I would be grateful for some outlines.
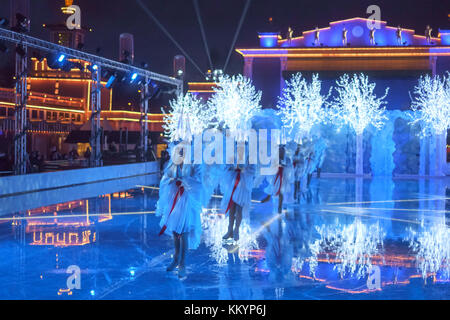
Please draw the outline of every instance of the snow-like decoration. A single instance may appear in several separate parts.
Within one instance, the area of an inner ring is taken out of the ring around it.
[[[203,233],[203,237],[205,244],[210,250],[210,256],[220,265],[227,264],[229,257],[229,252],[224,246],[222,236],[227,233],[228,225],[228,219],[225,215],[209,211],[212,209],[204,209],[201,215]],[[250,251],[259,248],[256,238],[252,233],[249,225],[247,221],[243,218],[240,228],[240,238],[234,247],[239,259],[242,261],[248,261]]]
[[[310,83],[303,77],[301,73],[296,73],[291,79],[286,81],[286,85],[282,92],[282,95],[279,97],[277,106],[278,110],[277,114],[281,117],[283,124],[283,128],[287,130],[286,136],[299,143],[303,137],[309,137],[311,131],[313,127],[322,123],[326,123],[328,115],[324,106],[330,94],[326,95],[321,95],[321,87],[322,83],[319,79],[318,74],[314,74]]]
[[[164,122],[163,127],[165,134],[171,142],[180,140],[189,141],[196,135],[202,134],[204,130],[214,124],[214,119],[215,117],[214,110],[210,110],[207,105],[203,103],[201,99],[189,93],[182,95],[178,95],[175,99],[170,101],[170,107],[167,113],[164,109],[161,109],[164,115]]]
[[[230,130],[230,132],[236,136],[236,140],[240,141],[247,140],[247,134],[252,126],[251,119],[261,108],[260,102],[262,93],[256,90],[251,81],[251,80],[241,75],[233,76],[226,75],[221,77],[213,89],[214,93],[208,102],[209,109],[216,114],[216,119],[218,124],[221,128]]]
[[[444,219],[441,221],[425,228],[422,231],[418,232],[410,228],[408,237],[409,245],[412,250],[416,255],[416,265],[423,278],[426,278],[429,273],[434,274],[439,271],[442,272],[445,279],[450,279],[450,229],[446,224]]]
[[[420,78],[417,86],[414,88],[411,107],[414,112],[412,123],[420,123],[422,127],[422,136],[438,135],[446,132],[450,127],[450,72],[445,76],[431,76],[427,75]]]
[[[377,129],[381,129],[387,119],[385,112],[385,106],[387,103],[385,100],[390,88],[386,88],[385,94],[379,98],[374,92],[376,85],[374,82],[369,82],[368,75],[362,74],[356,74],[350,77],[346,74],[342,76],[337,80],[335,89],[337,93],[331,105],[330,110],[335,121],[334,122],[339,125],[347,125],[351,127],[357,135],[361,135],[367,127],[371,125]]]
[[[320,237],[319,244],[323,251],[335,253],[337,262],[334,268],[343,276],[348,275],[355,276],[359,279],[367,275],[368,270],[372,267],[372,262],[371,257],[379,253],[379,249],[383,247],[383,242],[386,235],[379,223],[369,225],[362,223],[361,218],[356,218],[354,222],[350,224],[342,224],[338,223],[331,225],[323,225],[316,228]]]

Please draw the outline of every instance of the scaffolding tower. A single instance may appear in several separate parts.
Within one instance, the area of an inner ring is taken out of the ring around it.
[[[27,141],[26,137],[28,124],[27,119],[27,47],[21,44],[16,44],[15,71],[15,124],[14,147],[14,173],[18,175],[27,173],[27,156],[26,149]]]
[[[145,159],[148,148],[148,98],[147,100],[149,82],[152,80],[171,85],[176,87],[177,94],[183,93],[183,82],[177,78],[163,75],[140,68],[59,45],[20,33],[5,29],[0,28],[0,39],[15,44],[17,48],[21,48],[17,51],[16,58],[16,90],[15,113],[15,174],[25,174],[27,165],[26,141],[27,123],[27,114],[26,110],[27,98],[27,49],[31,48],[46,52],[64,54],[67,59],[77,59],[89,62],[92,66],[96,66],[96,69],[91,68],[92,73],[91,114],[91,166],[102,166],[101,145],[101,133],[102,131],[100,122],[101,110],[101,70],[106,69],[129,74],[135,74],[145,80],[142,92],[144,98],[141,104],[141,146],[143,155],[142,159]]]

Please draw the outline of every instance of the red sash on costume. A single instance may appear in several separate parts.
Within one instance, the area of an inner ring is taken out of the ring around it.
[[[280,194],[281,190],[283,175],[283,169],[285,169],[281,166],[280,165],[275,181],[274,180],[274,185],[275,185],[279,177],[280,181],[280,185],[278,190],[276,194],[277,197]]]
[[[176,181],[176,185],[178,188],[177,192],[174,199],[171,210],[170,210],[168,218],[169,218],[176,204],[178,199],[184,192],[184,188],[185,187],[181,186],[181,181]],[[168,226],[164,225],[159,233],[159,237],[160,236],[164,233]]]
[[[234,193],[240,181],[240,177],[241,171],[238,167],[235,171],[237,172],[237,176],[236,177],[235,182],[230,198],[227,208],[225,212],[225,214],[229,211],[233,202],[232,200],[233,198]]]

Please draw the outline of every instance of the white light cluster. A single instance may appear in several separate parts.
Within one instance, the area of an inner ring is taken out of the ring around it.
[[[175,100],[170,101],[170,108],[167,114],[163,108],[162,110],[164,117],[164,122],[163,126],[165,133],[165,135],[169,137],[170,141],[174,141],[181,140],[190,141],[193,135],[202,134],[204,130],[213,124],[215,115],[213,110],[210,110],[206,104],[199,98],[189,93],[183,95],[178,95]]]
[[[324,97],[321,93],[321,82],[317,74],[314,74],[310,83],[308,83],[301,73],[296,73],[291,79],[286,81],[286,85],[282,92],[282,94],[279,98],[277,106],[278,110],[277,114],[280,115],[284,127],[287,131],[288,136],[292,137],[294,131],[295,133],[294,139],[298,144],[303,137],[308,137],[313,127],[318,124],[326,122],[327,118],[326,110],[323,107],[330,94]]]
[[[224,246],[222,237],[228,231],[228,217],[222,214],[211,213],[206,209],[204,209],[201,215],[203,234],[203,239],[206,245],[211,251],[210,256],[220,265],[226,264],[228,262],[229,254],[228,250]],[[240,239],[234,244],[233,248],[238,248],[235,250],[231,250],[237,254],[238,258],[242,261],[248,261],[251,250],[258,249],[258,244],[247,221],[243,218],[240,228]]]
[[[216,114],[218,125],[224,129],[229,129],[232,134],[236,135],[237,140],[246,140],[246,132],[251,129],[251,119],[261,107],[260,102],[262,93],[256,90],[251,81],[251,80],[241,75],[233,76],[225,76],[220,77],[215,88],[213,88],[214,93],[208,102],[209,109]]]
[[[376,84],[369,82],[368,75],[362,74],[356,74],[350,77],[346,74],[340,77],[336,82],[336,86],[337,95],[332,103],[330,110],[337,125],[348,125],[353,128],[357,135],[362,134],[367,127],[371,125],[380,130],[387,119],[385,112],[385,104],[388,104],[385,100],[389,90],[387,87],[384,96],[377,97],[374,91]]]
[[[333,267],[343,276],[347,274],[351,276],[355,275],[359,278],[364,277],[372,266],[371,257],[379,253],[379,248],[383,246],[383,241],[386,235],[379,223],[373,224],[369,226],[365,224],[357,217],[354,222],[350,224],[343,224],[337,223],[334,225],[323,225],[317,228],[320,237],[320,244],[322,251],[334,252],[336,255],[336,260],[340,262]]]
[[[448,228],[444,219],[444,220],[427,227],[423,231],[419,232],[409,229],[409,236],[408,238],[410,247],[416,255],[416,264],[423,277],[426,278],[429,273],[433,274],[442,271],[445,278],[449,280],[450,274],[450,228]]]
[[[434,134],[441,134],[447,131],[450,127],[450,73],[445,76],[434,76],[432,77],[428,75],[420,78],[418,84],[414,89],[414,94],[411,107],[414,112],[414,118],[413,123],[420,123],[422,126],[422,135],[426,136]]]

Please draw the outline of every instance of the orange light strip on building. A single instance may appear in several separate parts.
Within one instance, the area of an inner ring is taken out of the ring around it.
[[[288,54],[245,54],[246,57],[276,57],[299,58],[331,58],[335,57],[337,58],[360,57],[412,57],[410,56],[417,57],[442,56],[450,56],[450,52],[448,53],[412,53],[408,54],[404,53],[375,54],[367,53],[356,53],[350,54],[346,53],[340,54],[336,53],[336,54],[331,53],[329,54]]]
[[[356,20],[372,21],[377,22],[384,24],[388,23],[385,21],[378,20],[374,19],[363,18],[359,17],[354,17],[356,18],[352,18],[341,20],[331,22],[328,24],[334,24]]]
[[[27,78],[32,80],[47,81],[56,81],[54,80],[62,81],[83,82],[87,82],[91,83],[92,81],[91,79],[77,78],[68,78],[50,77],[27,77]],[[101,81],[101,84],[106,84],[106,82],[105,81]]]
[[[304,36],[300,36],[292,38],[291,37],[291,41],[297,40],[304,39]],[[282,39],[277,42],[279,43],[283,43],[289,40],[287,39]]]
[[[418,35],[413,35],[413,37],[421,38],[426,39],[426,36]],[[432,40],[440,41],[441,39],[438,37],[431,37]]]
[[[376,52],[381,50],[388,51],[399,51],[399,49],[407,49],[405,48],[401,48],[393,47],[388,49],[384,48],[378,48],[378,50],[371,48],[354,48],[350,49],[346,48],[326,48],[322,49],[312,48],[297,48],[287,49],[283,48],[269,49],[236,49],[236,51],[245,57],[310,57],[314,58],[327,57],[412,57],[410,56],[418,57],[441,56],[450,56],[450,52],[449,48],[443,47],[435,47],[431,50],[426,48],[427,52],[423,52],[424,48],[415,48],[404,51],[410,51],[408,52]],[[302,51],[306,52],[316,50],[318,53],[301,53]],[[368,51],[370,50],[375,52],[355,52],[356,51]],[[348,52],[339,53],[336,51],[342,51],[345,50]],[[421,53],[418,49],[422,49]],[[441,50],[445,52],[437,52]],[[248,53],[244,53],[244,51],[248,51]],[[415,52],[410,52],[411,51],[417,51]]]
[[[282,39],[280,35],[258,35],[258,38],[272,38],[277,37],[277,39]]]
[[[285,47],[281,48],[240,48],[236,49],[235,48],[236,52],[243,54],[241,52],[246,50],[249,51],[315,51],[325,51],[329,50],[338,51],[396,51],[406,51],[429,50],[449,50],[449,46],[432,46],[434,47],[426,46],[412,46],[408,47],[398,46],[392,46],[390,47],[337,47],[315,47],[293,48],[289,48]]]
[[[136,111],[120,110],[112,110],[110,111],[105,111],[109,113],[109,112],[114,113],[126,113],[138,115],[139,115],[140,117],[141,113]],[[163,116],[163,114],[159,114],[149,113],[146,115],[153,116]],[[105,113],[104,111],[103,114]]]
[[[56,111],[71,112],[76,113],[84,113],[84,111],[82,110],[67,109],[59,108],[48,107],[31,105],[27,105],[27,108],[38,109],[44,109],[42,110]],[[14,103],[4,102],[0,102],[0,104],[11,106],[15,106],[15,104]]]
[[[317,29],[304,31],[303,30],[302,34],[305,34],[314,32],[318,30],[319,31],[331,29],[330,27],[325,27],[323,28],[319,28],[316,30]]]
[[[107,120],[116,121],[125,121],[138,122],[142,121],[140,119],[126,118],[112,118],[108,117]],[[148,120],[145,122],[150,123],[164,123],[164,121],[162,120]],[[106,119],[101,119],[104,120]]]

